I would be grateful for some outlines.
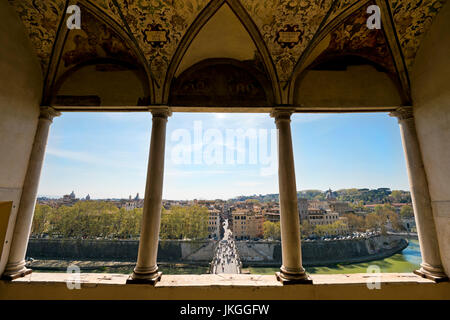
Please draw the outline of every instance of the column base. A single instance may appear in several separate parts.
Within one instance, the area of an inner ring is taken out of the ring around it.
[[[147,284],[154,285],[161,280],[162,274],[162,272],[157,272],[153,274],[149,275],[139,275],[133,272],[133,274],[127,279],[126,284]]]
[[[428,272],[422,268],[418,270],[414,270],[413,273],[422,277],[433,281],[436,282],[436,283],[449,281],[449,278],[444,274],[435,274]]]
[[[279,282],[280,282],[284,285],[299,284],[313,284],[312,280],[307,273],[300,274],[296,275],[290,274],[286,274],[281,271],[282,272],[276,272],[276,277]]]
[[[14,273],[8,274],[3,274],[1,278],[1,280],[5,280],[10,281],[20,278],[24,277],[32,273],[32,269],[29,269],[25,268],[22,270]]]

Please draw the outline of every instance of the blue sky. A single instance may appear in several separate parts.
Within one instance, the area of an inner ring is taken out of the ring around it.
[[[278,180],[276,170],[270,170],[270,156],[275,135],[273,119],[266,114],[212,114],[174,113],[168,122],[167,130],[164,193],[164,199],[226,199],[240,195],[278,193]],[[125,197],[139,193],[144,195],[151,127],[151,115],[147,113],[66,113],[55,119],[51,129],[39,190],[39,196],[61,196],[74,190],[78,197],[84,197],[89,193],[92,198]],[[296,114],[292,116],[292,128],[297,186],[297,190],[312,189],[369,188],[388,187],[392,189],[409,190],[405,164],[397,120],[384,113],[372,114]],[[257,136],[240,146],[226,139],[228,132],[238,133],[254,130]],[[191,153],[184,153],[184,163],[179,162],[184,146],[190,147]],[[237,162],[238,150],[245,158],[243,162]],[[234,164],[226,161],[228,154],[236,159]],[[250,154],[250,149],[258,152]],[[198,141],[203,138],[203,145]]]

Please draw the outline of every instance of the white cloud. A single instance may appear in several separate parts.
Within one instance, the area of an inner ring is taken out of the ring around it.
[[[142,167],[137,163],[132,161],[127,161],[127,159],[118,159],[117,155],[114,157],[107,157],[103,158],[93,155],[89,153],[78,151],[74,151],[52,148],[47,148],[46,153],[48,155],[60,158],[77,162],[90,164],[94,165],[111,167],[118,168],[126,168],[130,169],[146,171],[146,167],[145,163]]]

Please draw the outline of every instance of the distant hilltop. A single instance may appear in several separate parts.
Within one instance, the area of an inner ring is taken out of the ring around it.
[[[400,203],[411,203],[411,196],[409,191],[397,190],[392,190],[389,188],[381,188],[373,189],[363,188],[361,189],[354,188],[342,189],[334,191],[330,189],[325,191],[312,189],[297,191],[298,198],[301,198],[309,200],[319,200],[323,201],[331,198],[340,201],[367,204]],[[279,193],[274,193],[274,194],[239,196],[227,200],[221,199],[214,199],[217,201],[227,201],[232,203],[242,201],[253,200],[261,202],[279,202]],[[45,200],[62,199],[71,200],[75,199],[75,194],[72,190],[72,193],[63,197],[49,196],[39,196],[37,200]],[[122,198],[97,199],[95,200],[118,201],[124,200],[133,201],[142,200],[137,193],[136,197]],[[91,196],[87,195],[83,200],[91,200]]]
[[[392,190],[389,188],[382,188],[372,189],[364,188],[360,189],[354,188],[342,189],[334,191],[330,189],[326,191],[318,190],[303,190],[297,192],[298,198],[301,198],[309,200],[325,200],[330,197],[335,198],[336,200],[348,202],[362,202],[365,204],[378,203],[376,204],[385,203],[390,203],[394,202],[399,203],[411,203],[411,196],[409,191],[397,190]],[[269,194],[263,195],[242,196],[235,197],[230,201],[236,201],[256,200],[262,202],[279,202],[279,194]]]

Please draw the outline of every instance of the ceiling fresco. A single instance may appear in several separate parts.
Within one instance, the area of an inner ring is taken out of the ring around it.
[[[367,16],[365,6],[348,17],[335,29],[331,33],[331,39],[329,43],[328,48],[324,50],[317,60],[325,60],[329,57],[342,55],[343,51],[347,55],[353,55],[368,59],[387,70],[391,75],[396,73],[394,61],[388,45],[383,31],[375,29],[371,30],[366,27]]]
[[[243,0],[243,4],[258,27],[268,47],[271,54],[277,70],[280,81],[287,81],[290,77],[294,69],[296,63],[307,46],[312,39],[331,7],[333,0],[312,0],[292,1],[288,0],[272,1],[265,1]]]
[[[28,32],[31,41],[41,64],[43,72],[45,73],[49,64],[54,43],[56,39],[58,27],[63,16],[65,8],[66,2],[65,0],[45,0],[27,1],[9,0],[9,2],[14,8],[23,22]]]
[[[113,57],[118,61],[127,63],[135,66],[138,59],[131,48],[106,24],[100,21],[87,10],[83,16],[81,30],[72,30],[68,33],[63,52],[61,56],[61,61],[58,73],[62,74],[70,68],[74,66],[82,64],[90,60]]]
[[[141,49],[146,57],[154,78],[160,85],[163,80],[172,57],[176,50],[178,45],[186,31],[200,11],[205,7],[208,2],[207,0],[177,1],[172,1],[154,0],[150,1],[136,0],[118,0],[117,3],[130,29],[137,40]]]
[[[93,3],[91,0],[91,4],[93,4],[100,8],[103,11],[117,23],[123,26],[123,21],[119,11],[119,9],[116,5],[114,0],[95,0]]]
[[[430,27],[434,18],[447,0],[391,0],[390,3],[398,36],[403,52],[408,69],[411,70],[414,62],[415,57],[423,36]]]
[[[109,24],[109,28],[121,28],[121,35],[125,34],[136,47],[140,56],[145,58],[153,80],[158,88],[163,85],[168,68],[181,41],[191,26],[210,2],[220,3],[220,0],[91,0],[70,1],[60,0],[8,0],[24,23],[41,64],[44,76],[48,71],[57,38],[64,34],[61,30],[67,16],[65,12],[66,6],[73,3],[87,4],[99,10],[116,22],[115,26]],[[363,0],[269,0],[239,0],[261,35],[276,71],[276,76],[280,82],[292,80],[293,71],[314,38],[322,31],[331,32],[332,40],[326,52],[357,53],[368,56],[389,70],[393,69],[392,57],[388,55],[386,43],[381,32],[369,32],[364,26],[367,13],[361,10],[360,16],[351,15],[353,20],[340,18],[341,13],[358,7],[354,4],[367,2]],[[403,62],[410,72],[423,36],[430,27],[433,19],[447,0],[392,0],[384,2],[393,17],[395,31],[401,49]],[[69,37],[70,44],[74,49],[76,45],[85,54],[98,50],[99,46],[86,46],[85,40],[92,36],[84,35],[85,41],[78,37],[77,41]],[[67,52],[61,56],[64,64],[76,62],[81,53],[72,52],[72,57]],[[107,27],[99,25],[89,32],[98,32],[97,41],[103,37]],[[119,39],[110,29],[110,45],[117,47]],[[333,21],[339,21],[338,26],[330,30],[323,28]],[[122,49],[111,54],[130,52],[126,45],[122,45]],[[228,0],[232,7],[231,2],[240,3],[236,0]],[[106,44],[99,44],[103,51]],[[82,20],[91,18],[83,16]],[[124,59],[135,57],[130,55]]]
[[[338,1],[334,1],[333,7],[327,20],[327,22],[329,22],[333,20],[333,19],[337,17],[343,12],[351,6],[360,1],[358,0],[336,0]]]

